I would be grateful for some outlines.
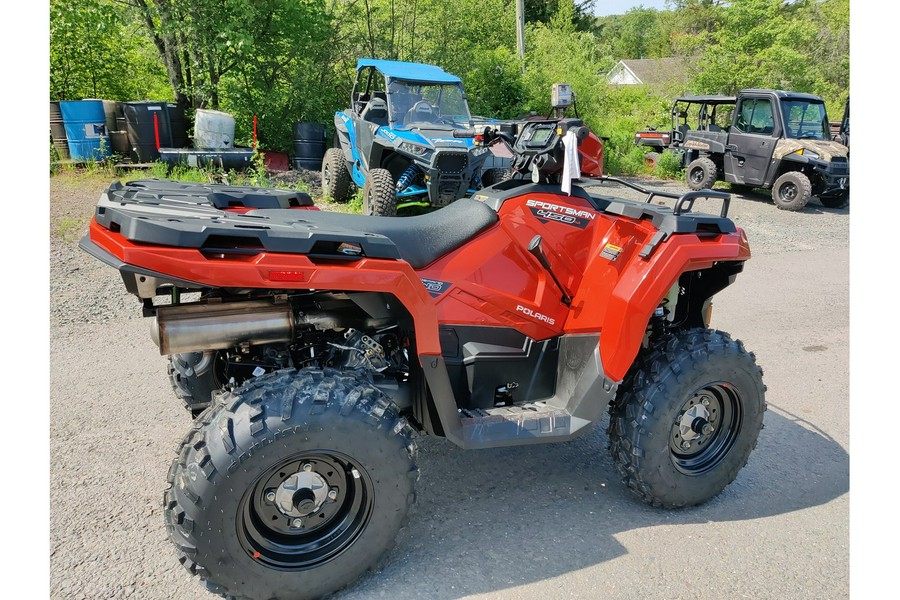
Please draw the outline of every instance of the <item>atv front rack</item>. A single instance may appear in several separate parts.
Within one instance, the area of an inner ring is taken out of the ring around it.
[[[727,218],[728,211],[730,206],[730,194],[726,192],[711,190],[690,191],[680,195],[674,193],[657,190],[649,190],[639,185],[615,177],[605,176],[589,179],[592,181],[618,183],[641,193],[647,194],[646,203],[651,203],[654,198],[663,197],[676,200],[673,210],[675,217],[687,212],[691,212],[695,199],[704,198],[722,199],[723,203],[719,214],[720,218]]]

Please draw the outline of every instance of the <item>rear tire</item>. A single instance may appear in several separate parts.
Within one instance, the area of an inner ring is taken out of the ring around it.
[[[396,204],[395,185],[391,173],[386,169],[376,168],[368,172],[363,190],[363,211],[365,215],[388,216],[396,216],[397,211]]]
[[[693,161],[686,167],[686,183],[691,190],[698,191],[704,189],[711,189],[717,180],[717,168],[715,164],[711,159],[703,157]]]
[[[646,167],[652,171],[656,169],[660,155],[660,153],[656,152],[649,152],[645,155],[644,162]]]
[[[345,202],[351,199],[353,184],[344,154],[340,148],[331,148],[326,151],[323,160],[321,178],[323,194],[338,202]]]
[[[167,370],[174,393],[183,403],[186,409],[195,417],[208,407],[211,401],[212,394],[222,389],[225,383],[220,378],[221,364],[221,358],[219,352],[209,351],[207,352],[194,352],[170,355]]]
[[[212,591],[228,597],[260,599],[274,598],[299,600],[323,597],[356,580],[391,548],[415,498],[414,485],[418,475],[415,459],[414,431],[390,401],[359,372],[324,369],[287,369],[253,379],[235,391],[222,396],[196,423],[183,442],[170,471],[164,501],[167,532],[178,550],[180,562]]]
[[[735,478],[756,445],[766,407],[762,371],[756,364],[754,355],[724,332],[699,328],[671,334],[640,355],[622,384],[610,409],[609,450],[626,486],[646,503],[666,508],[676,508],[700,504],[719,494]]]
[[[802,209],[808,202],[812,194],[812,186],[807,176],[801,172],[797,171],[788,171],[780,176],[775,182],[772,188],[772,197],[775,204],[779,209],[791,211],[797,211]]]

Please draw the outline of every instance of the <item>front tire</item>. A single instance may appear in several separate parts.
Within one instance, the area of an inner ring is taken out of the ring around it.
[[[414,484],[419,474],[415,462],[414,431],[389,400],[359,372],[309,368],[298,371],[288,369],[262,376],[223,396],[194,424],[169,472],[169,488],[165,493],[165,516],[168,534],[178,549],[180,562],[193,574],[201,576],[209,589],[224,596],[252,599],[308,599],[322,597],[356,580],[391,547],[415,497]]]
[[[705,189],[711,189],[717,180],[717,168],[714,162],[710,158],[703,157],[694,160],[686,167],[686,183],[691,190],[697,191]]]
[[[395,185],[391,173],[387,169],[378,168],[370,170],[367,175],[363,191],[363,212],[368,215],[385,216],[396,216],[397,212],[396,205]]]
[[[775,204],[779,209],[791,211],[797,211],[802,209],[808,202],[812,194],[812,186],[808,177],[800,171],[788,171],[780,176],[775,182],[772,188],[772,197]]]
[[[326,151],[323,160],[321,175],[323,194],[338,202],[346,202],[352,197],[353,184],[343,151],[339,148],[331,148]]]
[[[735,478],[756,445],[766,407],[762,371],[756,364],[754,355],[724,332],[699,328],[674,333],[641,354],[619,389],[616,400],[610,408],[609,449],[617,469],[627,487],[642,500],[654,506],[676,508],[700,504],[719,494]]]

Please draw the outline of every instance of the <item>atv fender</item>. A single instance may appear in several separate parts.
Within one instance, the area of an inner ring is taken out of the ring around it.
[[[718,262],[743,262],[750,258],[749,244],[743,231],[739,229],[734,233],[716,235],[721,238],[714,244],[707,243],[708,236],[704,234],[677,234],[664,241],[665,251],[659,248],[647,258],[641,257],[642,246],[636,243],[622,244],[621,252],[615,260],[610,260],[608,252],[599,253],[589,264],[582,283],[572,302],[572,313],[565,326],[566,333],[600,331],[600,357],[606,377],[613,382],[621,382],[636,357],[645,335],[650,318],[668,292],[679,280],[683,273],[711,268]],[[694,297],[689,300],[697,307],[707,299]],[[711,293],[719,290],[714,287],[701,288]]]

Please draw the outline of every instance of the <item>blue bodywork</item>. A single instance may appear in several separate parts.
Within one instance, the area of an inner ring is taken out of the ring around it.
[[[351,177],[358,188],[365,185],[368,169],[384,168],[392,173],[399,208],[407,204],[444,205],[474,192],[481,187],[481,171],[486,159],[492,156],[489,150],[471,138],[453,138],[453,130],[470,129],[473,125],[460,78],[432,65],[372,59],[360,59],[357,64],[357,79],[352,92],[350,109],[335,113],[335,124],[339,141],[346,158]],[[422,104],[427,110],[418,112]]]

